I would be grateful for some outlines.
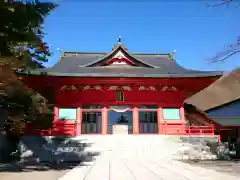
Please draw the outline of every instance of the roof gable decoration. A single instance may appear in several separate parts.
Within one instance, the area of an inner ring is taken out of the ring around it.
[[[126,59],[126,57],[124,55],[121,51],[118,51],[113,58],[122,59]]]
[[[120,49],[110,60],[107,60],[105,65],[124,65],[137,66],[133,61],[129,60],[130,59],[126,57]]]
[[[119,65],[128,65],[138,67],[142,67],[155,68],[155,66],[149,64],[139,59],[137,59],[134,57],[129,53],[127,48],[122,44],[121,39],[120,39],[114,47],[111,52],[104,57],[95,61],[91,63],[86,65],[86,67],[87,67],[106,66],[115,64]]]

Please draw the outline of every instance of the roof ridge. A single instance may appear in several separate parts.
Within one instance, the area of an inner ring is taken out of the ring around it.
[[[131,53],[130,51],[130,54],[135,55],[169,55],[171,53]]]
[[[112,52],[72,52],[66,51],[65,53],[64,51],[64,56],[70,55],[83,54],[100,54],[105,55],[110,53]],[[138,53],[128,52],[129,54],[136,55],[168,55],[171,53]]]
[[[69,55],[83,54],[100,54],[104,55],[110,53],[108,52],[64,52],[64,56]]]

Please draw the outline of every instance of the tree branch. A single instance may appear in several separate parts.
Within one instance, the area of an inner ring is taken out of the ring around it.
[[[234,2],[234,0],[220,0],[223,1],[215,4],[209,5],[211,4],[206,3],[207,7],[215,7],[224,5],[228,5]]]

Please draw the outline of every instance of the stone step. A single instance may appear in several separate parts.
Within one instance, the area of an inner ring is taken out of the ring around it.
[[[90,159],[94,157],[101,156],[104,154],[115,156],[119,155],[124,156],[142,156],[147,157],[156,156],[160,158],[172,158],[178,153],[176,153],[182,144],[192,142],[190,141],[195,141],[199,142],[203,140],[203,139],[208,141],[208,137],[171,136],[155,135],[141,135],[137,136],[133,135],[81,135],[83,136],[71,137],[65,137],[26,137],[21,141],[20,146],[22,146],[21,154],[25,156],[21,158],[24,158],[30,156],[26,154],[26,149],[30,151],[33,150],[36,155],[45,160],[49,159],[53,160],[58,159],[72,160],[70,161],[78,160],[84,157],[86,159]],[[216,140],[216,137],[210,137],[209,139],[212,141]],[[24,146],[25,142],[28,145]]]

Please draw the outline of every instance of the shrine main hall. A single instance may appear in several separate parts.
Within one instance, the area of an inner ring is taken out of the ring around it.
[[[187,69],[178,64],[171,53],[160,54],[140,53],[133,53],[129,51],[119,39],[113,48],[111,52],[65,52],[57,64],[52,67],[18,72],[18,75],[22,77],[23,82],[46,98],[48,102],[54,105],[54,116],[51,129],[35,131],[43,135],[65,135],[78,136],[82,134],[156,134],[184,134],[194,131],[209,134],[214,134],[213,130],[208,128],[208,131],[204,131],[207,127],[190,127],[189,120],[185,118],[184,103],[185,99],[190,97],[208,86],[218,79],[222,74],[222,72],[193,70]]]

